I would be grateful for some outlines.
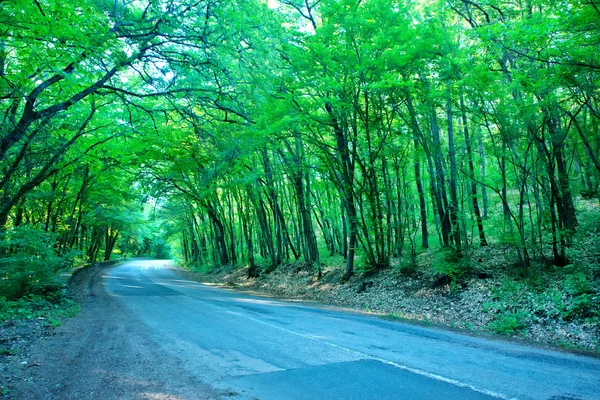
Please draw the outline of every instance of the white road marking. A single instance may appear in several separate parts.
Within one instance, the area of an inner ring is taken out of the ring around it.
[[[387,365],[435,380],[447,383],[459,387],[469,389],[473,391],[487,395],[491,397],[503,400],[519,400],[516,398],[499,393],[480,388],[463,382],[419,369],[411,367],[368,354],[357,351],[331,342],[315,336],[301,333],[273,324],[260,320],[244,314],[226,309],[205,301],[199,300],[198,298],[185,295],[182,296],[196,301],[227,313],[235,315],[269,327],[324,344],[337,349],[351,353],[363,359],[378,361]],[[142,272],[151,268],[147,266],[142,266],[140,270],[144,276],[154,283],[160,285],[169,286],[169,284],[164,284],[157,282]]]

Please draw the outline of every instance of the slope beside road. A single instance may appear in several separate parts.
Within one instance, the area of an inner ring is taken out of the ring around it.
[[[600,360],[464,335],[325,308],[303,303],[281,301],[215,288],[185,279],[174,273],[165,261],[132,261],[96,274],[90,282],[90,296],[84,304],[80,315],[68,321],[51,336],[34,345],[25,367],[30,369],[31,380],[19,382],[12,394],[13,398],[60,399],[278,399],[542,399],[547,400],[600,399]]]

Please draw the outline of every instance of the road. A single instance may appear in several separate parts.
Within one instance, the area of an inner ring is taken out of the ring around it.
[[[162,261],[131,261],[110,270],[102,277],[106,291],[147,327],[161,352],[180,360],[182,366],[200,381],[210,385],[231,398],[268,400],[297,399],[517,399],[600,399],[600,360],[500,341],[496,341],[371,317],[298,302],[280,301],[217,288],[187,280],[176,274]]]

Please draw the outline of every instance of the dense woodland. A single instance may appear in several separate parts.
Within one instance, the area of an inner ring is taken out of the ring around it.
[[[232,264],[249,267],[249,276],[272,271],[282,264],[297,260],[313,267],[317,278],[330,256],[345,258],[345,280],[357,272],[415,265],[419,253],[442,250],[450,264],[462,264],[480,246],[504,246],[523,277],[537,269],[567,266],[581,226],[597,235],[600,162],[600,6],[595,0],[460,0],[438,1],[404,0],[71,0],[6,0],[0,3],[0,295],[12,298],[43,289],[55,272],[77,263],[134,255],[175,256],[190,265],[210,267]]]

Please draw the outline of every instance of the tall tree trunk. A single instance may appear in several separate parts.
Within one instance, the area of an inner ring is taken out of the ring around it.
[[[481,181],[485,183],[486,177],[486,163],[485,150],[482,137],[480,133],[478,136],[479,147],[480,165],[480,169]],[[483,208],[483,218],[486,219],[488,218],[488,201],[487,188],[485,185],[481,185],[482,196]]]
[[[447,105],[446,109],[447,113],[448,135],[448,141],[450,164],[450,186],[451,202],[448,208],[451,225],[451,233],[457,254],[461,255],[462,250],[461,241],[461,230],[459,218],[460,211],[457,193],[457,171],[454,141],[453,118],[451,90],[451,85],[448,81],[447,96]]]
[[[110,260],[111,255],[117,240],[119,233],[116,229],[109,227],[106,228],[105,239],[105,244],[104,261],[106,261]]]
[[[545,143],[544,136],[536,137],[535,132],[531,132],[535,140],[539,153],[545,162],[546,172],[551,190],[545,190],[548,194],[547,198],[551,220],[552,246],[555,265],[566,265],[567,261],[565,253],[565,241],[562,232],[562,219],[557,216],[557,208],[560,212],[562,198],[558,184],[555,177],[555,166],[552,156]]]
[[[411,128],[413,132],[414,154],[415,161],[414,162],[414,171],[419,200],[421,227],[421,247],[425,249],[429,247],[429,237],[427,225],[427,215],[424,191],[421,176],[421,167],[419,147],[419,138],[423,139],[423,136],[418,124],[414,107],[412,100],[408,93],[406,99],[409,113]]]
[[[475,175],[473,159],[470,138],[468,127],[468,124],[462,91],[460,94],[460,104],[462,119],[464,136],[465,140],[467,156],[468,166],[471,179],[471,196],[478,229],[481,248],[488,245],[485,235],[481,213],[479,206],[477,194],[477,181],[474,179]]]
[[[222,222],[219,217],[217,212],[210,200],[206,199],[201,205],[206,209],[209,218],[211,222],[214,229],[215,237],[215,243],[217,255],[221,266],[228,265],[230,261],[226,243],[225,238],[225,228]]]
[[[267,149],[265,145],[262,150],[263,165],[267,184],[266,187],[267,197],[273,213],[273,221],[275,229],[275,262],[272,268],[274,268],[281,264],[283,257],[283,235],[281,223],[281,211],[278,202],[277,193],[273,179],[273,174]]]
[[[354,272],[354,266],[355,248],[357,243],[358,225],[358,216],[355,203],[354,182],[354,163],[351,156],[347,138],[343,128],[340,124],[331,104],[326,102],[325,107],[331,120],[336,140],[336,146],[340,163],[340,167],[342,179],[341,193],[343,198],[347,219],[347,225],[348,233],[346,265],[344,280],[349,280]],[[354,143],[352,152],[356,151],[356,147]]]
[[[385,254],[386,258],[392,256],[397,256],[396,247],[397,249],[397,243],[393,235],[394,228],[398,228],[398,224],[393,224],[392,219],[396,221],[396,213],[393,209],[392,190],[392,186],[389,175],[386,156],[381,158],[381,173],[383,178],[385,199],[385,218],[386,234],[385,238],[387,245],[387,253]]]
[[[433,142],[433,155],[435,167],[435,175],[437,182],[437,186],[436,197],[442,232],[443,244],[446,247],[450,245],[450,238],[452,229],[451,226],[450,216],[448,210],[448,204],[446,192],[446,187],[445,176],[442,163],[441,143],[437,121],[437,116],[433,104],[430,111],[431,127]]]
[[[564,158],[564,142],[566,138],[566,134],[562,131],[558,115],[557,106],[548,111],[548,117],[546,121],[548,127],[554,154],[556,162],[561,200],[557,203],[560,205],[559,212],[562,219],[566,237],[569,244],[575,232],[578,222],[575,213],[575,209],[572,195],[570,189],[568,172],[566,162]]]
[[[244,202],[243,194],[236,190],[237,197],[236,202],[238,206],[238,214],[239,214],[242,226],[242,233],[246,242],[248,266],[248,277],[253,278],[259,275],[258,269],[255,262],[254,251],[254,245],[252,237],[252,230],[249,206],[250,206],[248,198]]]
[[[49,201],[48,202],[46,209],[46,217],[44,225],[44,232],[48,232],[50,225],[50,223],[54,198],[57,187],[58,184],[56,180],[51,181],[51,197]]]
[[[425,249],[429,248],[429,236],[427,224],[427,210],[425,200],[425,196],[422,182],[421,173],[421,165],[417,139],[414,139],[415,158],[414,167],[415,178],[419,201],[420,218],[421,230],[421,247]]]
[[[273,241],[272,231],[268,222],[264,203],[259,191],[252,187],[247,186],[246,190],[248,195],[252,201],[261,230],[261,234],[262,238],[261,243],[262,244],[261,251],[261,256],[270,259],[271,265],[267,268],[267,272],[271,272],[278,266]]]
[[[75,199],[71,212],[67,221],[67,225],[69,229],[65,235],[62,244],[62,248],[60,248],[60,252],[64,254],[68,248],[72,248],[73,242],[79,228],[81,221],[82,214],[84,193],[90,181],[89,174],[89,165],[86,164],[84,168],[81,187]],[[78,216],[74,224],[75,214],[77,212]]]

